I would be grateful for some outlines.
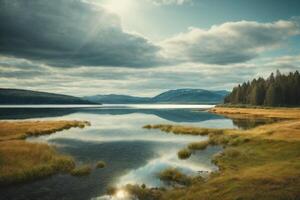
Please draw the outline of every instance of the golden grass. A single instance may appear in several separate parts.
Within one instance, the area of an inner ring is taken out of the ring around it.
[[[83,165],[78,167],[77,167],[72,170],[71,170],[70,174],[74,176],[86,176],[90,174],[92,170],[92,167],[89,165]]]
[[[130,199],[148,200],[153,200],[160,199],[164,190],[160,188],[146,188],[144,184],[140,186],[138,185],[132,185],[128,184],[123,188],[122,189],[130,194],[132,198],[127,198]]]
[[[215,107],[210,110],[210,112],[216,113],[235,118],[256,117],[274,118],[289,119],[300,119],[300,108],[274,108],[270,109],[256,108],[237,108],[219,107]]]
[[[96,168],[102,168],[106,167],[106,163],[103,161],[98,161],[96,164]]]
[[[223,199],[221,200],[243,199],[248,200],[253,199],[262,200],[299,199],[300,191],[300,171],[299,154],[300,142],[293,143],[285,141],[261,140],[254,140],[237,146],[230,146],[226,147],[224,152],[216,155],[213,161],[219,166],[220,171],[211,175],[207,181],[203,182],[195,182],[189,187],[182,189],[176,189],[167,191],[161,199],[190,199],[205,200],[209,199],[214,200]]]
[[[30,143],[23,141],[8,141],[0,143],[0,185],[4,185],[18,182],[22,182],[36,179],[51,175],[55,173],[62,172],[68,172],[75,166],[75,162],[72,158],[68,156],[60,155],[52,148],[49,145],[45,144]]]
[[[199,142],[195,142],[188,144],[188,149],[193,150],[202,150],[206,149],[209,144],[209,141],[201,141]]]
[[[83,128],[86,126],[90,125],[89,122],[85,121],[66,121],[60,120],[62,121],[0,121],[0,141],[9,140],[20,139],[24,139],[27,137],[32,136],[36,136],[45,135],[72,128],[72,127],[76,127]]]
[[[192,127],[161,125],[147,126],[153,128],[157,128],[161,130],[178,134],[182,134],[203,135],[203,130],[207,130],[210,145],[220,144],[224,146],[224,151],[215,155],[212,161],[218,166],[220,170],[211,174],[209,178],[205,181],[195,181],[190,186],[183,188],[176,188],[163,192],[159,199],[166,200],[172,199],[173,200],[181,199],[192,200],[231,200],[235,199],[248,200],[296,200],[300,199],[300,109],[265,109],[233,108],[214,108],[213,112],[230,114],[236,117],[253,117],[282,118],[287,120],[257,127],[249,130],[219,129],[207,129]]]
[[[178,156],[178,158],[183,159],[188,159],[191,155],[192,153],[189,149],[185,148],[180,150],[179,150],[177,154]]]
[[[142,128],[149,129],[158,129],[165,132],[169,133],[178,134],[196,135],[200,135],[204,136],[209,134],[210,133],[221,134],[223,130],[221,129],[204,128],[192,127],[185,127],[177,125],[159,124],[157,125],[146,125]]]
[[[175,168],[167,168],[158,174],[159,179],[169,184],[174,185],[174,184],[177,185],[177,184],[182,185],[188,185],[192,182],[192,178],[191,178],[186,175],[182,173],[178,170]]]
[[[33,180],[51,175],[56,173],[65,172],[70,172],[75,167],[75,163],[72,157],[64,155],[60,155],[55,149],[47,144],[31,143],[21,140],[31,136],[35,136],[54,133],[54,132],[74,127],[78,127],[82,128],[90,123],[87,122],[73,121],[0,121],[0,185],[5,185]]]

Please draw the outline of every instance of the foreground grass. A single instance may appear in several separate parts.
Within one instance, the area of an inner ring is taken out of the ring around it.
[[[69,156],[59,155],[53,148],[46,144],[42,144],[30,143],[23,141],[8,141],[6,142],[1,142],[0,145],[0,185],[5,185],[18,182],[23,182],[32,180],[44,177],[60,172],[68,172],[75,167],[75,163],[73,159]]]
[[[167,168],[158,174],[159,179],[167,183],[167,184],[174,185],[181,185],[186,186],[191,184],[193,179],[193,178],[190,177],[180,172],[178,169],[174,168]]]
[[[206,129],[193,127],[189,127],[166,125],[149,125],[144,128],[156,128],[166,132],[177,134],[208,135],[208,145],[220,145],[224,146],[224,151],[214,156],[213,161],[219,167],[219,171],[211,174],[209,178],[205,181],[194,181],[191,185],[184,188],[176,188],[162,192],[158,199],[169,200],[167,199],[208,200],[232,200],[236,199],[247,200],[296,200],[300,199],[300,114],[299,109],[284,109],[281,114],[280,109],[257,109],[225,108],[215,108],[212,112],[223,113],[224,112],[239,116],[243,115],[249,117],[261,116],[273,118],[277,118],[291,119],[286,121],[277,122],[273,124],[265,125],[248,130],[218,129]],[[194,144],[188,146],[198,146]]]
[[[11,122],[1,121],[0,124],[0,185],[5,185],[22,182],[33,180],[51,175],[56,173],[65,172],[70,172],[75,168],[75,163],[72,157],[64,155],[60,155],[55,149],[47,144],[31,143],[21,140],[31,136],[35,136],[54,133],[54,132],[74,127],[78,127],[82,128],[90,123],[86,122],[74,121],[9,121]]]

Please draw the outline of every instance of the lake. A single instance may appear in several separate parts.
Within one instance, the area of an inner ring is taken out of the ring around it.
[[[214,154],[222,150],[220,146],[210,147],[203,151],[198,151],[186,160],[180,160],[177,156],[177,152],[191,142],[206,140],[207,137],[167,134],[157,130],[148,130],[141,128],[147,124],[173,124],[188,125],[212,128],[249,128],[249,124],[244,121],[235,121],[216,114],[209,113],[206,109],[212,107],[211,105],[114,105],[86,106],[44,105],[42,106],[1,106],[0,111],[0,120],[69,120],[85,120],[90,121],[92,125],[83,129],[75,128],[50,135],[27,139],[31,142],[45,142],[55,145],[59,151],[73,156],[78,164],[94,164],[99,160],[107,162],[107,167],[94,170],[89,176],[81,177],[74,177],[64,174],[55,175],[51,177],[33,182],[0,189],[2,199],[12,199],[16,200],[27,199],[37,199],[41,200],[56,199],[74,200],[95,199],[108,199],[104,195],[108,186],[120,186],[128,184],[145,184],[149,187],[155,187],[166,186],[156,177],[160,171],[169,167],[175,167],[188,175],[198,175],[200,171],[212,172],[218,168],[210,162]],[[256,126],[255,122],[251,121],[251,127]],[[257,124],[264,124],[262,120]]]

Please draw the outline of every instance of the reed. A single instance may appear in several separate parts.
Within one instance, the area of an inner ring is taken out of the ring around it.
[[[92,170],[92,167],[89,165],[81,165],[83,166],[79,166],[73,169],[70,173],[72,176],[86,176],[90,174]]]
[[[191,185],[183,188],[176,187],[163,192],[159,199],[161,200],[178,199],[203,200],[212,199],[210,200],[255,199],[270,200],[293,199],[298,199],[300,196],[300,156],[299,152],[300,146],[300,113],[298,108],[261,109],[261,108],[218,108],[213,108],[213,112],[236,118],[247,117],[284,118],[284,121],[278,121],[272,124],[264,125],[247,130],[219,129],[206,129],[195,127],[164,125],[152,125],[147,128],[157,128],[163,131],[170,132],[177,134],[204,135],[209,137],[208,145],[222,145],[224,150],[214,156],[213,161],[219,168],[219,171],[212,173],[206,181],[193,181]],[[193,143],[193,147],[198,146]]]
[[[177,154],[178,156],[178,158],[183,159],[188,159],[191,155],[192,153],[189,149],[185,148],[180,150],[179,150]]]
[[[83,121],[1,121],[0,124],[0,185],[6,185],[30,181],[46,177],[58,173],[70,173],[75,167],[74,159],[70,156],[59,154],[54,147],[47,145],[49,144],[32,143],[22,140],[31,136],[36,136],[55,133],[55,132],[65,130],[74,127],[84,128],[86,126],[90,125],[89,122]]]

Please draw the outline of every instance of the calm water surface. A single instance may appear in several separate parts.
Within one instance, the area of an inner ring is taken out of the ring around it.
[[[203,151],[198,151],[187,160],[181,160],[177,158],[177,151],[191,142],[205,140],[207,137],[197,136],[189,136],[168,134],[155,130],[146,130],[141,127],[147,124],[177,124],[216,128],[248,128],[240,127],[238,123],[218,115],[200,109],[212,106],[191,105],[106,105],[97,107],[93,106],[48,106],[6,107],[0,107],[0,120],[26,119],[31,120],[65,119],[76,120],[89,120],[92,125],[83,129],[75,128],[50,135],[29,139],[30,142],[46,142],[57,146],[59,151],[73,156],[78,164],[94,164],[100,160],[107,162],[107,167],[103,169],[96,169],[88,176],[79,178],[61,174],[31,183],[0,189],[1,199],[13,199],[18,200],[25,199],[38,200],[59,199],[73,200],[98,199],[105,199],[104,194],[108,186],[120,186],[128,184],[145,184],[150,187],[165,186],[156,176],[160,171],[171,166],[177,168],[187,174],[196,175],[201,171],[212,171],[218,169],[211,162],[212,155],[220,151],[221,147],[210,147]]]

